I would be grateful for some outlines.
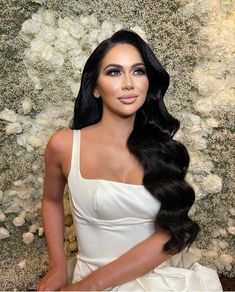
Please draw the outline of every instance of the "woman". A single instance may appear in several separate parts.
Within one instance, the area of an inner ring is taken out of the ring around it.
[[[184,180],[189,164],[188,150],[179,142],[172,139],[179,127],[179,122],[169,114],[162,100],[169,84],[169,76],[157,59],[150,47],[134,32],[127,30],[120,30],[99,45],[87,60],[82,74],[80,91],[75,103],[74,115],[70,128],[54,133],[48,143],[45,153],[45,178],[42,211],[43,222],[48,245],[50,268],[48,273],[38,285],[38,290],[99,290],[184,291],[213,291],[222,290],[216,271],[191,262],[191,257],[183,250],[191,245],[199,232],[199,226],[188,217],[188,212],[194,202],[195,197],[192,187]],[[72,284],[68,286],[66,264],[63,245],[63,192],[67,181],[69,186],[71,206],[78,243],[79,251]]]

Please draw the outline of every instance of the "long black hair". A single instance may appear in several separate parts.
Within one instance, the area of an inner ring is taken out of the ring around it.
[[[135,47],[141,54],[146,67],[146,71],[149,82],[149,86],[145,102],[143,105],[136,113],[133,129],[127,141],[127,146],[129,150],[138,160],[144,168],[144,174],[143,183],[145,187],[154,197],[160,201],[161,205],[160,209],[156,216],[155,223],[155,227],[156,231],[161,230],[167,231],[172,237],[164,244],[164,251],[171,253],[176,253],[191,245],[196,238],[199,231],[199,225],[188,217],[188,213],[195,200],[195,193],[192,187],[185,180],[185,176],[189,165],[190,159],[187,149],[183,144],[173,138],[180,126],[180,122],[168,112],[163,101],[164,95],[169,85],[169,75],[160,63],[152,50],[146,42],[137,34],[130,30],[122,29],[113,34],[111,37],[101,42],[88,59],[84,67],[81,79],[81,84],[79,92],[75,102],[74,115],[69,126],[72,129],[79,129],[96,123],[100,121],[102,117],[102,98],[95,98],[93,93],[98,77],[102,61],[107,52],[114,46],[121,43],[129,44]]]

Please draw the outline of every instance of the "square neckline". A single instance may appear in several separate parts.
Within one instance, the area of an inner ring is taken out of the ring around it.
[[[89,181],[93,182],[91,181],[102,181],[107,182],[113,184],[117,184],[126,186],[142,188],[146,188],[145,187],[144,185],[134,184],[130,184],[116,181],[112,180],[100,179],[90,179],[84,178],[81,174],[80,168],[81,162],[80,164],[81,158],[81,129],[77,130],[79,131],[79,151],[78,155],[79,155],[78,167],[79,175],[82,180],[90,182]]]

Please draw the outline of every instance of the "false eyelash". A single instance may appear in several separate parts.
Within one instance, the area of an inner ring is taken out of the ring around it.
[[[120,70],[116,69],[110,69],[106,71],[106,75],[110,75],[112,73],[120,73]],[[139,71],[141,71],[142,74],[146,74],[146,69],[142,68],[138,68],[140,69],[135,69],[134,72]],[[114,74],[113,76],[115,76]]]
[[[135,71],[140,71],[144,74],[146,74],[146,69],[142,68],[138,68],[140,69],[136,69]]]
[[[111,69],[106,71],[106,75],[109,75],[114,72],[117,73],[119,73],[121,71],[117,69]]]

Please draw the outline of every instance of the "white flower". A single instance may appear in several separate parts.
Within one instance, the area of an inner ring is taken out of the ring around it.
[[[32,108],[32,102],[30,98],[25,98],[22,102],[22,106],[24,114],[27,114],[31,112]]]
[[[226,229],[220,228],[219,231],[221,236],[226,237],[228,235]]]
[[[217,109],[226,111],[230,111],[235,109],[235,89],[231,88],[223,92],[219,92],[214,99],[214,104]]]
[[[26,54],[26,55],[23,62],[25,63],[23,64],[27,67],[26,68],[30,69],[31,68],[37,63],[40,61],[40,56],[38,52],[36,52],[28,51]]]
[[[214,165],[212,161],[205,161],[203,167],[203,169],[204,171],[209,173],[210,172],[214,169]]]
[[[203,168],[203,164],[204,162],[202,157],[200,157],[195,153],[190,153],[190,161],[189,170],[195,173],[199,173],[201,172]]]
[[[34,84],[36,89],[42,89],[43,87],[40,80],[37,76],[32,76],[34,75],[30,76],[31,79]]]
[[[217,257],[214,261],[214,263],[218,270],[223,270],[225,266],[223,266],[225,265],[221,263]]]
[[[213,232],[211,234],[212,237],[215,238],[219,237],[220,236],[220,232],[217,230],[213,230]]]
[[[34,75],[34,76],[38,76],[39,75],[39,71],[31,67],[27,69],[27,72],[29,76]]]
[[[219,121],[215,120],[217,119],[211,118],[209,118],[205,120],[206,125],[211,128],[217,128],[219,125]]]
[[[8,230],[2,227],[0,227],[0,240],[4,239],[9,237],[10,235]]]
[[[203,150],[207,148],[207,144],[208,142],[206,138],[202,137],[202,136],[201,132],[197,132],[199,133],[192,133],[191,138],[192,143],[194,144],[195,148],[199,150]]]
[[[222,181],[220,177],[216,175],[212,174],[210,174],[205,177],[202,182],[202,186],[204,191],[210,194],[217,193],[219,193],[222,189]]]
[[[72,224],[69,228],[68,226],[65,227],[64,238],[70,241],[72,241],[75,237],[75,235],[73,226]]]
[[[31,34],[35,35],[39,33],[41,28],[41,24],[40,22],[36,22],[31,19],[27,20],[22,24],[21,32],[25,33],[26,34]]]
[[[91,14],[93,15],[88,16],[89,24],[90,26],[94,27],[98,27],[99,24],[97,18],[96,19],[95,15]]]
[[[213,259],[217,258],[217,252],[212,250],[207,250],[205,253],[205,257],[210,261]]]
[[[9,190],[5,191],[5,196],[13,197],[14,196],[18,193],[17,192],[16,190]]]
[[[208,194],[204,194],[206,193],[202,191],[200,187],[199,189],[199,186],[195,184],[192,184],[193,187],[195,192],[196,200],[199,200],[206,196]]]
[[[38,232],[38,236],[42,236],[44,232],[44,231],[43,227],[39,227]]]
[[[190,247],[189,250],[193,255],[199,259],[202,257],[202,251],[200,249],[196,248],[194,248]]]
[[[53,50],[52,46],[48,45],[45,45],[42,49],[40,53],[41,59],[46,61],[50,62],[50,61],[53,57]]]
[[[64,54],[66,53],[68,48],[66,44],[68,39],[71,38],[69,34],[66,30],[59,28],[57,29],[56,30],[56,36],[57,38],[54,44],[56,49],[60,51],[60,52]]]
[[[70,86],[70,87],[73,97],[77,97],[79,89],[80,89],[80,83],[72,83]]]
[[[71,18],[67,17],[66,16],[63,20],[63,18],[59,18],[58,22],[58,26],[63,29],[65,30],[69,30],[69,29],[73,24],[73,20]]]
[[[25,222],[24,217],[23,219],[20,215],[19,217],[15,217],[12,222],[13,222],[13,224],[17,227],[18,227],[22,226]]]
[[[83,55],[77,55],[79,56],[74,56],[71,61],[72,65],[74,70],[80,70],[84,67],[87,57]]]
[[[220,242],[218,243],[220,248],[223,249],[228,248],[229,247],[229,243],[227,241],[223,240],[220,240],[222,241],[218,241]]]
[[[39,38],[34,38],[36,39],[32,40],[31,45],[31,52],[40,53],[44,48],[46,44],[43,39]]]
[[[50,61],[52,65],[56,68],[59,68],[63,66],[64,62],[64,58],[63,54],[62,54],[59,52],[55,52],[52,57]]]
[[[41,114],[43,113],[39,114],[38,114],[35,119],[35,120],[37,124],[45,126],[48,125],[49,121],[48,116],[45,114]]]
[[[79,39],[83,37],[84,35],[84,31],[83,26],[76,22],[75,22],[69,27],[69,31],[72,36],[76,39]]]
[[[198,90],[200,95],[205,96],[211,95],[212,93],[223,90],[224,88],[224,83],[217,79],[215,77],[208,74],[206,74],[200,70],[199,72],[195,71],[193,75],[193,81],[194,85]]]
[[[103,31],[101,31],[98,36],[98,41],[99,43],[106,39],[107,37],[107,33]]]
[[[13,123],[10,123],[6,126],[5,131],[6,129],[6,134],[8,135],[12,134],[21,133],[23,130],[21,124],[17,122]]]
[[[197,100],[195,104],[194,105],[195,110],[201,113],[205,113],[206,114],[210,112],[214,109],[213,104],[211,98],[205,98]]]
[[[36,13],[32,14],[31,20],[35,23],[40,23],[38,24],[42,25],[42,17],[40,13],[42,11],[39,9],[38,13]]]
[[[17,120],[17,113],[16,115],[15,111],[7,109],[8,108],[4,108],[4,110],[0,112],[0,119],[3,120],[10,122],[16,122]]]
[[[41,184],[45,181],[44,180],[42,177],[38,177],[37,180],[38,183]]]
[[[98,42],[98,38],[100,31],[98,29],[94,29],[92,30],[91,30],[89,34],[89,38],[91,43],[95,42],[96,43]]]
[[[22,190],[18,192],[18,197],[21,199],[29,199],[31,196],[31,192],[28,190]]]
[[[200,1],[202,0],[196,2],[198,3],[195,6],[195,12],[194,12],[200,19],[202,21],[205,23],[209,21],[211,17],[211,14],[216,12],[221,10],[220,9],[219,1],[217,0]]]
[[[82,49],[80,45],[80,44],[74,49],[72,49],[68,51],[68,57],[71,58],[71,57],[83,54]]]
[[[114,25],[114,30],[115,32],[121,30],[123,27],[121,23],[118,23]]]
[[[87,27],[88,29],[90,25],[90,20],[87,16],[81,15],[80,14],[79,21],[85,28]]]
[[[182,7],[180,10],[182,14],[183,15],[188,18],[191,18],[194,12],[195,8],[194,5],[195,7],[195,3],[191,2],[186,4],[187,3],[183,3],[186,2],[182,0],[178,2],[178,5]]]
[[[29,229],[29,232],[35,233],[36,232],[38,228],[38,224],[32,224]]]
[[[227,265],[232,263],[233,261],[233,257],[229,254],[223,254],[219,256],[219,260],[222,264]]]
[[[25,135],[18,135],[17,138],[17,143],[22,146],[25,146],[27,142],[27,139]]]
[[[44,40],[45,41],[51,43],[55,40],[56,35],[55,30],[53,27],[45,26],[42,30],[41,35]]]
[[[49,10],[44,10],[41,15],[43,23],[49,26],[54,26],[56,22],[56,20],[55,16],[53,12]]]
[[[69,36],[67,40],[66,41],[66,46],[68,50],[74,49],[73,50],[79,47],[79,45],[77,41],[78,40],[76,40],[73,38]]]
[[[4,222],[6,218],[6,216],[0,209],[0,222]]]
[[[34,240],[34,234],[30,232],[26,232],[28,233],[23,233],[23,237],[22,235],[23,239],[23,242],[26,244],[31,244]]]
[[[235,216],[235,208],[234,207],[230,207],[229,211],[231,215]]]
[[[229,233],[233,235],[235,235],[235,226],[230,226],[227,228],[228,232]]]
[[[22,269],[26,267],[26,260],[25,259],[21,261],[18,263],[18,266]],[[38,0],[34,0],[34,2],[38,2]]]
[[[42,146],[42,140],[40,138],[33,136],[32,136],[28,138],[28,143],[35,148]]]

